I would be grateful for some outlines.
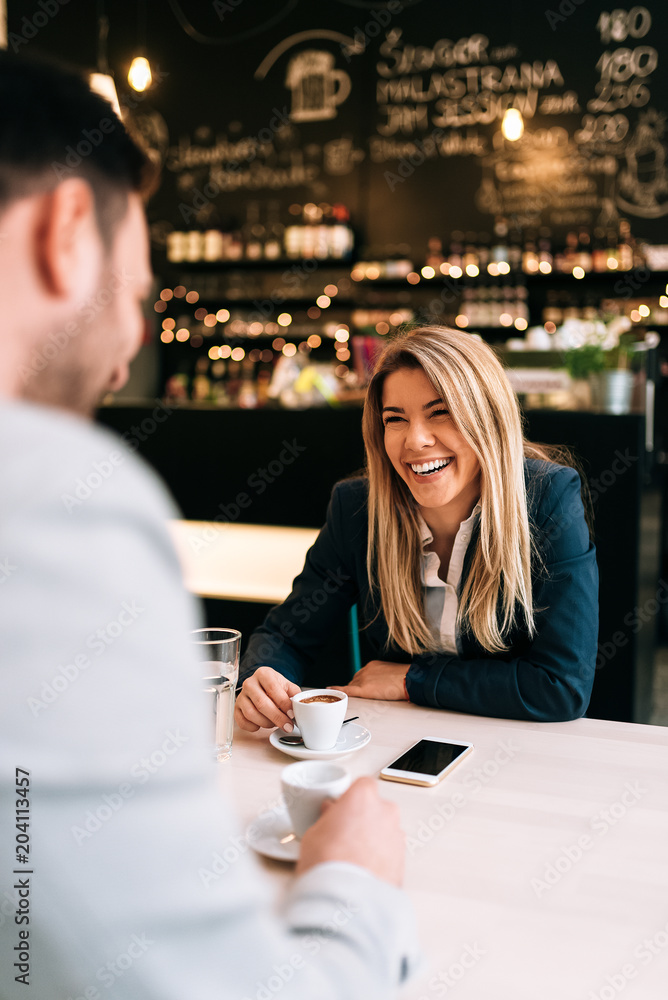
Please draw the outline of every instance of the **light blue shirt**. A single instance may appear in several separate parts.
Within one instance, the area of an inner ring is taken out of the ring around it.
[[[295,882],[279,914],[274,913],[268,888],[229,803],[221,795],[208,751],[208,728],[187,636],[200,623],[196,604],[185,592],[165,521],[177,515],[158,479],[114,436],[70,415],[29,405],[0,403],[0,567],[0,662],[3,676],[0,709],[0,816],[0,995],[6,1000],[19,998],[109,1000],[245,1000],[280,984],[284,1000],[382,1000],[393,995],[415,945],[415,928],[406,894],[352,865],[320,865]],[[29,772],[30,851],[25,864],[18,859],[14,825],[14,768]],[[17,978],[16,947],[21,929],[29,931],[29,991]],[[23,911],[21,880],[29,879],[29,925],[15,923],[16,910]]]

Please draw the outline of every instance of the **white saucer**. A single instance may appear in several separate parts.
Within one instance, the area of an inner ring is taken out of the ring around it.
[[[342,728],[335,747],[325,750],[311,750],[302,745],[291,745],[279,743],[280,737],[286,734],[281,730],[275,730],[270,734],[269,741],[275,748],[288,755],[298,759],[315,760],[328,760],[341,757],[360,749],[369,743],[371,736],[370,731],[364,727],[354,723],[349,723]],[[299,736],[299,730],[295,727],[294,733]]]
[[[260,815],[246,829],[245,837],[249,845],[257,852],[275,860],[294,862],[299,858],[301,842],[293,833],[291,824],[287,811],[284,807],[278,807],[271,811]]]

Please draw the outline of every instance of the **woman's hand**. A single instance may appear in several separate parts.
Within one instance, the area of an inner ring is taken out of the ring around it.
[[[375,660],[369,662],[355,674],[349,684],[341,686],[333,685],[332,689],[344,692],[351,697],[358,697],[382,700],[406,700],[406,694],[404,680],[411,664],[399,664],[383,661]]]
[[[287,733],[292,732],[293,726],[291,719],[295,717],[292,708],[291,697],[301,691],[300,687],[272,668],[264,666],[258,668],[252,676],[246,679],[236,700],[234,717],[238,726],[245,731],[255,732],[261,728],[281,727]]]

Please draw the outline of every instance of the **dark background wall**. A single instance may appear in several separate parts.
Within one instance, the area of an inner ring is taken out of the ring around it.
[[[663,243],[668,199],[668,182],[663,143],[667,64],[660,47],[668,26],[668,10],[663,0],[628,7],[611,21],[602,0],[544,6],[531,0],[467,4],[429,0],[377,3],[360,0],[215,0],[147,0],[146,46],[157,79],[153,90],[138,98],[123,81],[142,37],[140,5],[129,0],[107,0],[110,27],[107,52],[123,99],[164,164],[164,182],[150,209],[155,245],[161,246],[169,229],[198,225],[242,226],[251,201],[257,201],[263,225],[270,199],[284,216],[290,203],[344,202],[350,209],[364,250],[376,256],[396,251],[423,255],[429,236],[445,236],[455,229],[491,232],[495,215],[501,214],[525,226],[541,221],[557,234],[580,225],[591,228],[626,215],[639,236]],[[96,60],[96,5],[88,0],[70,0],[48,19],[34,3],[9,0],[10,48],[54,54],[84,66]],[[518,147],[499,140],[499,115],[510,102],[523,107],[530,136]],[[179,18],[194,29],[195,38],[182,29]]]

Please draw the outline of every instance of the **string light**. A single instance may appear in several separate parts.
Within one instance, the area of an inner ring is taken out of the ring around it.
[[[144,92],[151,86],[152,80],[152,73],[149,61],[145,56],[136,56],[132,62],[128,74],[128,82],[133,89],[138,92]]]

